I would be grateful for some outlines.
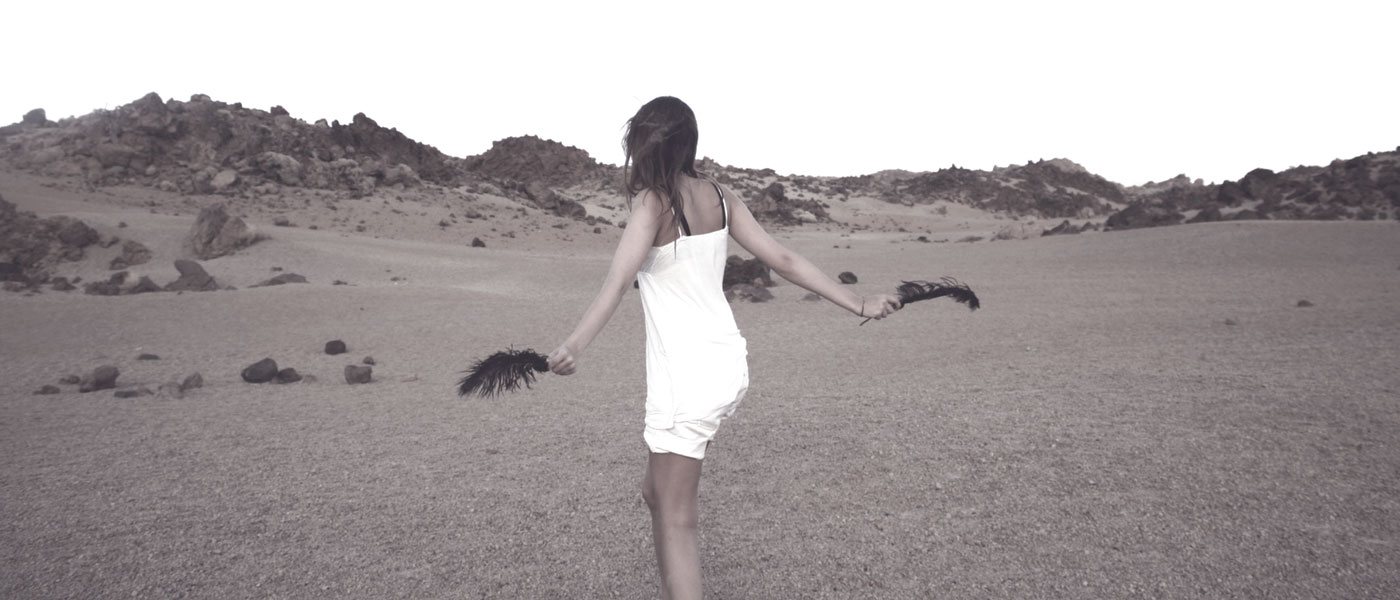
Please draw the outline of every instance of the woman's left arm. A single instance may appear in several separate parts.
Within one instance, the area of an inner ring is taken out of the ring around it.
[[[661,203],[659,198],[648,190],[633,202],[635,208],[630,215],[601,289],[570,336],[548,356],[549,367],[555,374],[568,375],[576,371],[576,357],[586,349],[611,318],[651,247],[661,221]]]

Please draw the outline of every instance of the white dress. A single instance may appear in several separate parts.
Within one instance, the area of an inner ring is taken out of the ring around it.
[[[652,248],[638,270],[637,279],[645,313],[647,390],[644,438],[652,452],[666,452],[702,459],[722,420],[732,415],[745,394],[748,384],[747,350],[721,286],[727,254],[728,209],[718,185],[724,222],[720,230],[697,235],[680,235],[674,243]]]

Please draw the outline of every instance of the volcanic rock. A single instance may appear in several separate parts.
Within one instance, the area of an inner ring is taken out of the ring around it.
[[[283,273],[262,282],[248,287],[264,287],[280,285],[291,283],[309,283],[305,277],[295,273]]]
[[[122,291],[122,287],[129,273],[125,270],[111,275],[108,280],[102,281],[90,282],[83,285],[84,293],[89,295],[112,296],[119,295]]]
[[[755,258],[745,260],[736,255],[729,255],[726,260],[722,283],[722,288],[726,289],[739,284],[749,284],[764,287],[771,287],[775,285],[770,274],[770,268],[759,259]]]
[[[134,287],[125,290],[124,294],[136,294],[156,292],[162,291],[162,288],[147,276],[142,275]]]
[[[180,274],[179,278],[165,286],[166,291],[211,291],[220,289],[213,277],[208,274],[199,263],[185,259],[174,260],[174,266]]]
[[[196,372],[186,377],[180,384],[180,389],[183,391],[188,391],[192,389],[203,387],[203,379],[200,373]]]
[[[279,370],[275,361],[270,358],[265,358],[247,367],[242,371],[241,376],[244,381],[250,383],[265,383],[274,379],[277,375]]]
[[[746,301],[756,303],[766,302],[774,298],[773,294],[765,288],[750,284],[744,284],[740,283],[733,286],[725,291],[726,300],[730,302],[741,301]]]
[[[229,216],[224,203],[216,203],[201,210],[191,230],[190,237],[190,245],[196,256],[201,259],[206,260],[230,254],[254,242],[255,238],[241,218]]]
[[[283,384],[294,383],[302,380],[304,378],[293,368],[280,369],[276,374],[276,383]]]
[[[79,391],[83,393],[114,388],[117,379],[119,375],[119,371],[116,366],[106,365],[97,368],[91,373],[81,379]]]
[[[372,379],[372,367],[368,366],[352,365],[347,365],[344,370],[344,375],[345,379],[348,384],[359,384],[370,383]]]
[[[1121,230],[1179,224],[1182,220],[1182,214],[1171,208],[1163,206],[1146,206],[1142,204],[1134,204],[1108,217],[1105,223],[1105,230]]]
[[[152,255],[151,251],[141,243],[131,240],[123,242],[121,255],[114,258],[109,266],[110,270],[119,270],[138,265],[145,264],[151,259]]]

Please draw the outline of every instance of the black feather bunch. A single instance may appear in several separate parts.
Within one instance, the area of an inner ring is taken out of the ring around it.
[[[974,292],[966,285],[950,277],[943,277],[937,282],[921,281],[904,281],[897,287],[896,292],[903,304],[947,296],[951,297],[957,302],[967,305],[970,310],[977,310],[980,306],[980,301]],[[860,324],[862,325],[871,320],[868,318]]]
[[[519,389],[522,385],[528,389],[535,380],[535,372],[547,372],[549,368],[546,357],[530,349],[520,350],[510,350],[497,352],[475,363],[459,382],[458,391],[460,397],[475,393],[484,398]]]

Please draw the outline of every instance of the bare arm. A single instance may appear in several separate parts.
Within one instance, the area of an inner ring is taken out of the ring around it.
[[[879,319],[899,309],[902,305],[896,296],[883,294],[861,296],[831,278],[805,258],[785,247],[771,237],[756,220],[738,195],[731,192],[725,194],[730,206],[730,235],[743,247],[785,279],[797,285],[815,293],[857,315]]]
[[[650,192],[645,192],[632,202],[635,207],[629,218],[601,289],[587,309],[574,330],[563,343],[549,355],[548,360],[551,370],[560,375],[572,374],[575,370],[575,357],[586,349],[611,318],[651,247],[662,220],[662,207],[659,198]]]

